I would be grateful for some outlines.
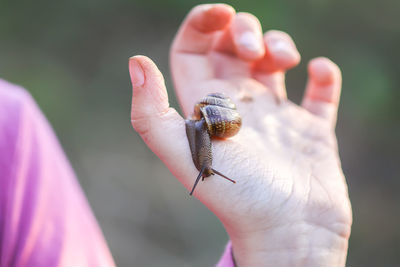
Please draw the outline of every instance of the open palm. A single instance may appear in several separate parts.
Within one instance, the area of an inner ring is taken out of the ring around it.
[[[283,32],[269,31],[263,35],[259,21],[249,13],[236,13],[230,6],[219,4],[196,6],[189,14],[181,26],[171,49],[171,67],[177,95],[186,117],[190,115],[196,102],[209,93],[221,92],[232,99],[242,117],[243,125],[239,133],[230,139],[213,141],[213,167],[237,182],[233,184],[217,176],[212,176],[199,184],[194,194],[199,199],[220,218],[231,238],[239,263],[249,265],[256,264],[261,260],[249,256],[249,250],[262,251],[265,259],[267,253],[292,253],[309,254],[315,249],[311,262],[326,257],[325,248],[346,249],[351,225],[351,212],[346,183],[342,172],[338,155],[334,127],[341,84],[341,76],[338,67],[326,58],[316,58],[309,63],[309,80],[301,108],[286,99],[284,72],[299,63],[300,56],[291,38]],[[164,162],[175,176],[190,190],[198,173],[192,161],[183,119],[174,109],[170,108],[162,77],[155,65],[147,57],[137,56],[131,59],[130,68],[133,85],[132,124],[148,145]],[[336,266],[344,264],[345,256],[336,257],[331,263]],[[322,252],[316,250],[313,245],[322,248]]]

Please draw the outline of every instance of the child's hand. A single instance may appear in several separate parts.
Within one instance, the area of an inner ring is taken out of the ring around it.
[[[339,68],[327,58],[315,58],[309,64],[309,78],[302,106],[298,106],[287,100],[284,80],[286,71],[299,63],[300,56],[291,38],[285,33],[278,31],[268,31],[263,36],[259,21],[253,15],[246,13],[236,13],[228,4],[198,5],[189,14],[181,26],[171,49],[171,67],[176,87],[176,92],[186,117],[192,113],[195,102],[209,93],[222,92],[232,99],[242,117],[243,127],[236,136],[226,140],[213,140],[213,167],[237,182],[233,184],[215,175],[200,182],[194,193],[223,223],[232,241],[235,258],[239,266],[289,266],[344,266],[352,219],[350,203],[345,179],[341,169],[334,130],[341,85],[341,74]],[[198,172],[193,163],[186,135],[184,119],[170,107],[162,75],[151,60],[141,55],[130,59],[130,71],[133,87],[132,112],[132,125],[151,149],[160,158],[187,189],[191,189]]]

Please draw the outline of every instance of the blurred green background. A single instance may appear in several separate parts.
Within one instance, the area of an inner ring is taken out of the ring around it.
[[[158,159],[150,152],[130,126],[130,109],[131,89],[128,71],[128,57],[138,54],[148,55],[158,64],[165,76],[172,105],[178,108],[172,88],[168,65],[169,46],[182,20],[192,6],[206,1],[185,0],[87,1],[30,1],[0,0],[0,77],[22,85],[30,91],[52,124],[74,167],[102,228],[118,266],[211,266],[217,262],[228,237],[218,220],[180,185]],[[302,64],[287,74],[288,96],[297,103],[303,92],[306,79],[306,64],[313,56],[327,56],[337,63],[343,71],[343,91],[337,130],[343,167],[348,180],[354,215],[354,224],[350,244],[347,266],[400,266],[400,196],[399,192],[400,136],[400,63],[400,0],[365,1],[329,0],[274,1],[227,1],[239,11],[251,12],[260,19],[264,30],[275,29],[286,31],[293,37],[302,56]]]

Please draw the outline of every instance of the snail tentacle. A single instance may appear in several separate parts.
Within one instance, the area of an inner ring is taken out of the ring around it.
[[[200,179],[203,175],[204,169],[205,171],[205,166],[203,166],[199,174],[196,179],[193,187],[190,193],[190,195],[192,195]],[[204,180],[204,177],[203,178]]]
[[[226,179],[232,182],[232,183],[236,183],[236,181],[232,179],[231,179],[219,172],[214,169],[212,169],[213,172]]]

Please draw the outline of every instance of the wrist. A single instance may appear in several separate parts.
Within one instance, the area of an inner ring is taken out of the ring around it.
[[[298,266],[345,266],[350,229],[342,231],[332,231],[322,227],[316,227],[315,225],[301,224],[282,227],[266,231],[243,235],[237,234],[230,234],[234,258],[238,266]]]

